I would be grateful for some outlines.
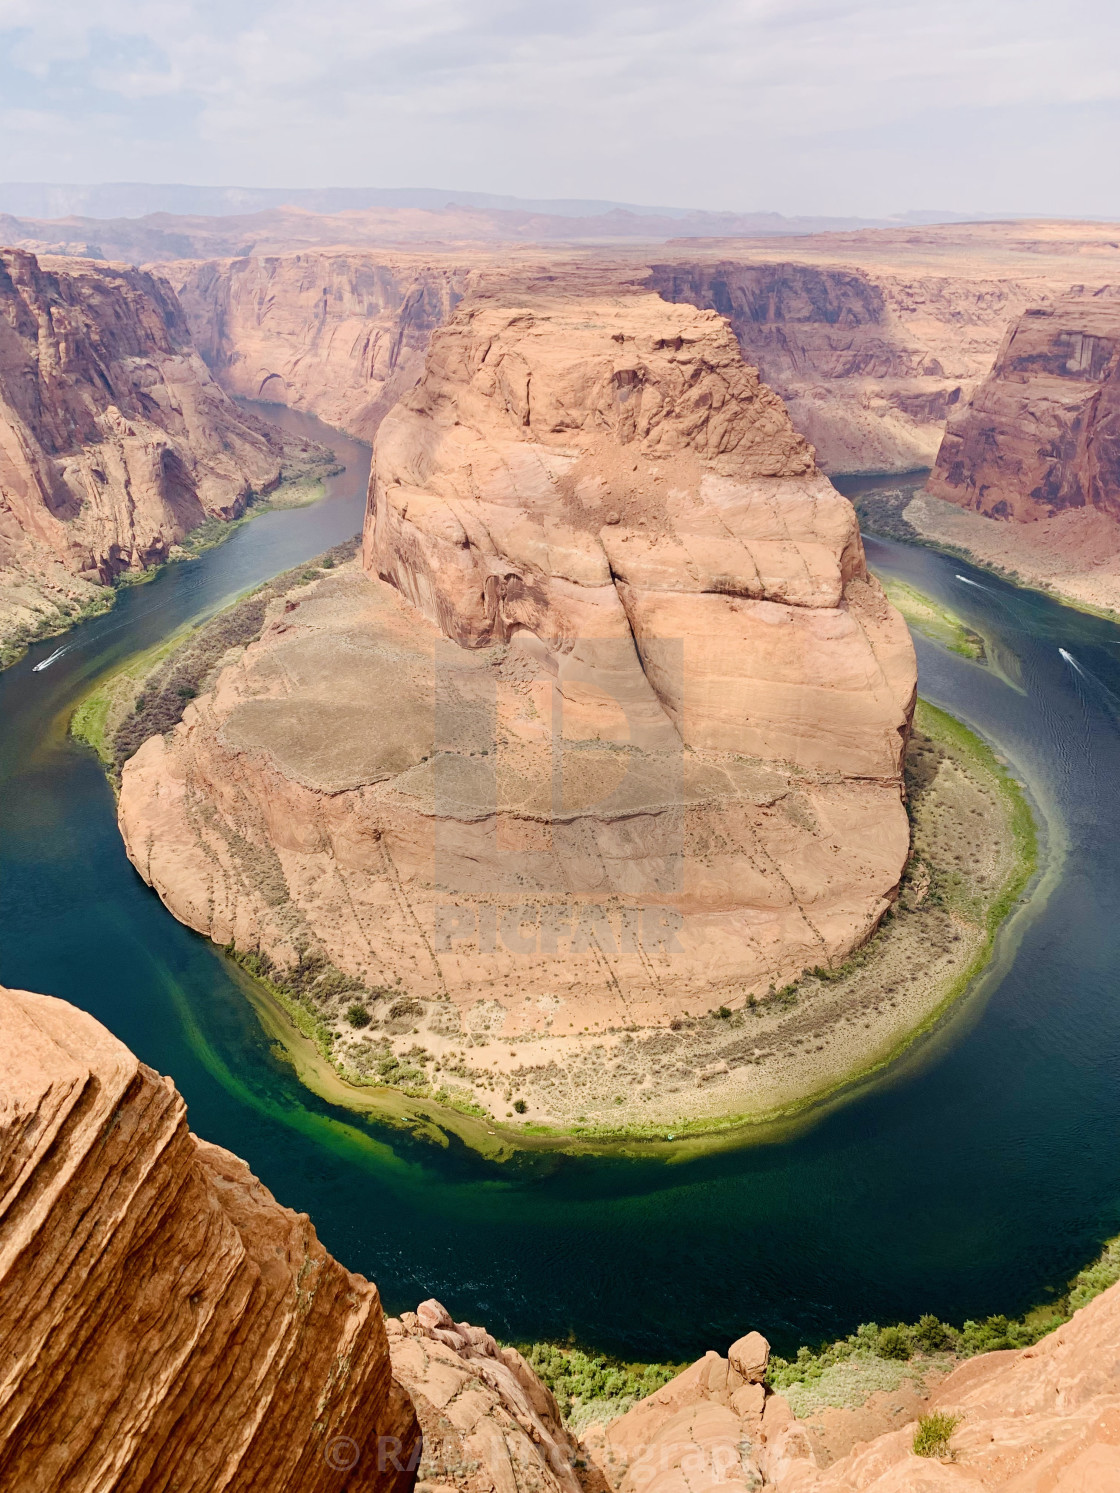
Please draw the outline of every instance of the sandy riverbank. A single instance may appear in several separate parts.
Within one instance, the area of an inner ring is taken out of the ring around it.
[[[876,935],[840,969],[809,971],[782,989],[735,994],[728,986],[653,1025],[564,1009],[563,1019],[537,1028],[452,1019],[439,1003],[431,1011],[400,988],[365,994],[352,977],[311,967],[305,989],[252,954],[240,956],[263,1024],[291,1056],[304,1083],[331,1101],[455,1131],[482,1148],[708,1135],[791,1115],[888,1063],[961,994],[990,957],[995,928],[1013,905],[1035,866],[1034,831],[1023,794],[984,745],[950,717],[922,703],[909,751],[906,774],[913,848],[899,899]],[[112,771],[152,732],[166,731],[184,708],[259,631],[269,601],[288,587],[308,584],[343,556],[341,552],[277,580],[200,628],[137,659],[100,684],[79,710],[72,729],[99,750]],[[915,592],[905,598],[917,621],[974,655],[980,641],[949,614]]]
[[[981,741],[946,714],[920,702],[906,770],[913,823],[913,852],[898,905],[870,943],[830,977],[815,974],[742,1008],[682,1019],[659,1031],[618,1030],[566,1036],[492,1040],[483,1035],[440,1038],[431,1031],[357,1031],[345,1042],[324,1043],[322,1027],[285,991],[245,979],[248,993],[269,1035],[287,1052],[303,1082],[330,1101],[421,1127],[434,1137],[445,1128],[479,1149],[502,1153],[514,1146],[593,1145],[629,1139],[699,1139],[792,1115],[890,1062],[962,995],[990,959],[996,931],[1029,880],[1037,860],[1034,824],[1021,790]],[[373,1056],[391,1083],[356,1082],[355,1062]]]

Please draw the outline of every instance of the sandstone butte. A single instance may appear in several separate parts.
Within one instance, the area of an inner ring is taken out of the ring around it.
[[[44,259],[16,250],[0,250],[0,633],[63,617],[115,576],[165,560],[174,543],[209,517],[234,518],[252,494],[276,485],[286,464],[307,457],[308,449],[233,404],[199,357],[174,294],[162,280],[141,270],[69,259]]]
[[[764,1383],[770,1348],[758,1331],[705,1356],[617,1420],[588,1430],[581,1445],[565,1426],[552,1396],[519,1353],[431,1301],[386,1322],[375,1286],[326,1254],[307,1218],[279,1205],[237,1157],[192,1135],[177,1092],[88,1015],[55,998],[0,989],[0,1035],[6,1058],[0,1118],[0,1486],[24,1493],[296,1493],[451,1493],[756,1493],[928,1493],[965,1488],[1024,1493],[1112,1493],[1120,1483],[1120,1284],[1106,1291],[1031,1349],[986,1354],[964,1363],[937,1386],[931,1404],[961,1417],[949,1463],[913,1455],[914,1421],[856,1444],[827,1467],[819,1466],[810,1428]]]
[[[720,316],[591,280],[564,293],[537,282],[464,301],[432,340],[423,377],[380,425],[364,540],[365,577],[341,572],[274,614],[262,637],[226,668],[167,737],[151,737],[123,770],[119,820],[131,860],[179,918],[221,943],[266,952],[282,970],[314,953],[373,990],[408,994],[419,1027],[580,1037],[585,1026],[665,1026],[681,1012],[737,1004],[808,967],[837,962],[870,933],[895,895],[909,845],[899,771],[915,693],[915,656],[904,624],[867,572],[854,511],[821,473],[782,405],[744,360]]]

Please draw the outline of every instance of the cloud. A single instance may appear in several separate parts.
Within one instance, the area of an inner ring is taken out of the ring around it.
[[[593,195],[724,208],[873,213],[929,204],[978,209],[1019,205],[1052,211],[1120,212],[1116,181],[1089,162],[1113,157],[1120,114],[1120,10],[1099,0],[984,0],[707,0],[341,0],[87,0],[0,0],[0,104],[8,178],[58,177],[64,168],[88,181],[116,176],[279,185],[432,185],[542,195]]]

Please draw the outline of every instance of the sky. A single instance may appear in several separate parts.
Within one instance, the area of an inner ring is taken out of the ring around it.
[[[0,0],[0,181],[141,181],[254,186],[427,186],[541,197],[587,197],[720,210],[877,217],[918,209],[1120,217],[1120,4],[1109,0],[491,0]]]

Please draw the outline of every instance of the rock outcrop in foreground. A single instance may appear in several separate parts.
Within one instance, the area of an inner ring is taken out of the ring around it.
[[[1120,298],[1110,288],[1095,295],[1071,296],[1028,310],[1009,330],[992,369],[972,398],[950,417],[928,486],[931,493],[992,518],[1032,522],[1073,509],[1094,509],[1120,520]]]
[[[431,1300],[385,1323],[375,1287],[324,1252],[308,1219],[278,1205],[238,1158],[191,1135],[179,1095],[89,1016],[60,1000],[0,989],[0,1037],[6,1057],[0,1100],[0,1486],[32,1493],[408,1493],[417,1479],[425,1493],[736,1493],[935,1493],[957,1489],[1011,1493],[1112,1493],[1120,1483],[1120,1284],[1106,1291],[1032,1348],[979,1355],[942,1379],[926,1404],[958,1418],[947,1462],[914,1455],[915,1421],[875,1434],[893,1407],[862,1417],[872,1434],[831,1461],[821,1450],[822,1420],[843,1440],[845,1411],[818,1410],[804,1422],[766,1385],[769,1345],[757,1331],[705,1356],[609,1425],[592,1425],[580,1443],[564,1425],[553,1397],[520,1354]]]
[[[264,953],[281,972],[317,959],[408,1010],[391,1018],[450,1039],[474,1031],[580,1041],[584,1031],[664,1026],[683,1014],[739,1005],[807,968],[835,963],[870,933],[894,897],[910,843],[899,774],[915,691],[915,659],[906,627],[867,572],[854,511],[821,474],[777,397],[761,383],[719,315],[593,284],[567,295],[533,286],[465,303],[434,337],[422,381],[381,424],[363,549],[368,581],[343,568],[274,605],[265,633],[189,707],[178,729],[147,741],[123,772],[119,819],[131,859],[179,917],[221,943]],[[346,1033],[337,997],[325,1018]]]
[[[345,1270],[323,1249],[308,1218],[280,1207],[237,1157],[190,1134],[179,1094],[90,1017],[58,999],[0,989],[0,1038],[5,1060],[0,1096],[0,1486],[25,1493],[149,1493],[174,1488],[180,1493],[313,1493],[342,1487],[387,1493],[412,1486],[419,1433],[409,1396],[394,1382],[379,1296],[373,1284]],[[371,1453],[354,1460],[353,1448],[376,1448],[379,1438],[391,1438],[402,1468]]]
[[[14,624],[30,627],[55,613],[64,613],[118,574],[164,561],[174,543],[210,517],[235,518],[250,495],[276,485],[286,464],[307,452],[231,402],[194,349],[180,306],[165,283],[143,271],[76,260],[38,259],[26,252],[5,249],[0,252],[0,633]]]
[[[762,1386],[769,1347],[757,1332],[730,1346],[726,1359],[713,1351],[614,1423],[585,1436],[587,1452],[615,1493],[699,1492],[719,1487],[743,1493],[770,1487],[781,1493],[976,1493],[1114,1493],[1120,1485],[1120,1288],[1117,1284],[1076,1313],[1069,1322],[1030,1348],[984,1354],[963,1363],[937,1385],[926,1407],[960,1418],[950,1440],[951,1456],[943,1460],[914,1454],[915,1420],[861,1442],[830,1465],[820,1466],[813,1442],[822,1420],[842,1423],[850,1411],[816,1411],[808,1423],[794,1418],[785,1399]],[[890,1394],[881,1419],[890,1419]]]

